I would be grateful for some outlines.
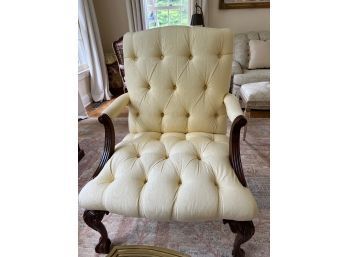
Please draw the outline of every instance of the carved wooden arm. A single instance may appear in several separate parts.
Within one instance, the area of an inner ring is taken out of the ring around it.
[[[105,134],[105,138],[104,147],[98,167],[97,168],[92,177],[92,179],[96,177],[100,172],[106,163],[110,158],[113,155],[115,146],[115,133],[113,124],[111,118],[106,114],[102,114],[98,119],[99,122],[104,125]]]
[[[238,115],[234,120],[231,126],[230,136],[229,141],[229,158],[233,169],[241,184],[245,187],[247,187],[247,185],[244,174],[240,155],[240,132],[241,128],[247,124],[247,120],[246,119],[243,115]]]
[[[114,100],[110,106],[104,110],[102,114],[98,119],[100,123],[104,125],[105,135],[105,139],[103,152],[98,166],[92,177],[92,179],[96,177],[100,172],[106,163],[114,153],[115,143],[115,132],[113,123],[111,119],[117,117],[121,113],[125,106],[129,105],[129,96],[127,92]]]
[[[224,101],[226,108],[227,114],[232,123],[230,132],[229,151],[229,158],[233,169],[238,179],[243,186],[247,188],[247,184],[244,175],[240,154],[240,131],[242,127],[246,125],[247,121],[243,114],[243,112],[240,106],[239,101],[235,96],[231,94],[227,94],[224,99]]]

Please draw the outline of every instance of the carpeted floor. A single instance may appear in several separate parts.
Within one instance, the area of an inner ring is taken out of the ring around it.
[[[193,257],[230,257],[233,243],[234,237],[227,224],[223,226],[222,222],[181,223],[175,222],[160,222],[144,219],[123,217],[111,213],[103,219],[113,245],[124,244],[144,244],[170,248],[188,254]],[[241,154],[244,170],[248,185],[257,200],[259,211],[258,217],[254,219],[256,231],[252,239],[243,245],[247,257],[268,257],[270,252],[269,241],[270,236],[269,195],[270,184],[269,177],[270,146],[269,142],[270,136],[269,119],[256,118],[249,121],[247,140],[241,143]],[[104,135],[103,128],[94,117],[79,122],[79,145],[85,152],[85,156],[79,163],[79,191],[86,183],[98,165],[100,155],[103,147]],[[79,257],[102,256],[95,253],[93,249],[99,238],[99,234],[86,226],[82,219],[83,210],[79,208]],[[123,117],[115,120],[116,142],[118,142],[124,137],[128,130],[127,118]]]

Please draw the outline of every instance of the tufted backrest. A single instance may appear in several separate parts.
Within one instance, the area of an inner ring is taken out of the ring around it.
[[[219,29],[196,27],[171,26],[132,33],[127,33],[124,38],[125,73],[130,100],[129,113],[129,128],[131,133],[148,131],[157,132],[179,132],[184,133],[191,132],[226,133],[226,111],[223,100],[228,91],[231,74],[232,52],[232,33],[227,29]]]
[[[242,68],[247,69],[248,67],[250,54],[249,45],[249,41],[252,40],[261,40],[265,41],[270,40],[270,32],[268,31],[262,31],[260,32],[252,32],[236,34],[234,40],[234,60],[238,62],[241,66]]]

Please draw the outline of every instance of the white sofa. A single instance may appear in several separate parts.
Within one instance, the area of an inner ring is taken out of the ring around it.
[[[234,94],[239,97],[239,93],[240,87],[244,84],[258,82],[270,81],[270,68],[260,69],[248,69],[248,66],[250,57],[249,40],[261,40],[265,41],[270,40],[270,35],[269,31],[263,31],[261,32],[252,32],[246,33],[236,34],[234,38],[234,51],[232,67],[232,74],[231,87],[230,91]]]

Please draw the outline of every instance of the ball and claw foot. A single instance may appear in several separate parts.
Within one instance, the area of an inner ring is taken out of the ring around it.
[[[96,231],[100,233],[101,237],[100,235],[99,241],[95,248],[96,253],[102,253],[106,254],[110,252],[110,248],[111,242],[109,238],[108,237],[107,231],[105,227],[101,222],[105,214],[110,214],[106,211],[92,210],[86,210],[83,215],[83,218],[86,224],[91,228]]]
[[[235,248],[232,252],[232,256],[235,257],[245,257],[245,251],[241,248],[237,249],[235,251]]]
[[[101,253],[106,254],[110,252],[110,250],[111,242],[109,238],[106,239],[106,240],[101,237],[100,236],[99,242],[96,246],[95,248],[95,252],[97,253]]]
[[[225,224],[227,223],[233,233],[236,233],[236,237],[234,242],[234,246],[232,252],[232,256],[235,257],[242,257],[246,256],[244,250],[239,246],[244,243],[251,239],[255,232],[255,229],[252,221],[239,221],[227,220],[223,220],[224,225]]]

